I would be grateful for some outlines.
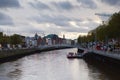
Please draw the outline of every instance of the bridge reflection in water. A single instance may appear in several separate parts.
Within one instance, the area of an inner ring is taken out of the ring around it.
[[[85,61],[82,59],[68,59],[66,58],[66,54],[69,52],[77,52],[77,49],[75,48],[71,49],[55,50],[53,51],[43,52],[39,54],[35,53],[37,54],[30,55],[20,59],[16,60],[17,61],[8,62],[1,64],[0,65],[0,80],[120,80],[119,73],[120,75],[120,73],[115,71],[114,68],[113,68],[109,70],[109,67],[106,66],[101,64],[99,65],[95,64],[91,62]],[[102,69],[101,67],[102,65]]]

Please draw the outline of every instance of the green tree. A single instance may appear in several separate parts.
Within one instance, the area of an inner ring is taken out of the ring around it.
[[[3,36],[3,32],[0,32],[0,43],[2,43]]]
[[[22,42],[21,36],[16,34],[15,34],[11,36],[10,39],[10,43],[16,45],[17,44],[21,44]]]
[[[109,30],[111,32],[108,33],[110,38],[120,38],[120,29],[119,31],[120,27],[120,12],[113,14],[110,19],[108,24]]]

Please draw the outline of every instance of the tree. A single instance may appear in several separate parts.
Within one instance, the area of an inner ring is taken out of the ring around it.
[[[20,35],[15,34],[11,36],[10,39],[10,43],[16,45],[17,44],[21,44],[22,43],[22,39],[21,39]]]
[[[3,32],[0,32],[0,43],[2,43],[3,36]]]
[[[120,38],[120,29],[119,31],[120,27],[120,12],[113,14],[110,19],[108,24],[109,30],[111,32],[108,33],[111,39],[112,38]]]

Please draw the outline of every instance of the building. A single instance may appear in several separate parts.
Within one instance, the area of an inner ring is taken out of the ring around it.
[[[37,45],[37,40],[34,39],[34,37],[26,37],[25,39],[25,43],[26,47],[29,47],[27,48],[32,47],[36,47]]]
[[[46,40],[46,44],[52,45],[59,44],[59,39],[58,35],[54,34],[50,34],[44,37]]]

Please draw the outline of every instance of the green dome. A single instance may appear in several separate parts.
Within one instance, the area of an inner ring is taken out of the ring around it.
[[[59,38],[58,35],[54,34],[50,34],[46,36],[43,38],[48,38],[55,39]]]

